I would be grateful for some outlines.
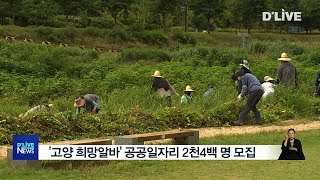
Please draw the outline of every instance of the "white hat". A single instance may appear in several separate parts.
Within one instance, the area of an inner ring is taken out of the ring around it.
[[[250,68],[249,69],[249,64],[247,60],[243,60],[241,64],[238,64],[244,67],[249,70]]]

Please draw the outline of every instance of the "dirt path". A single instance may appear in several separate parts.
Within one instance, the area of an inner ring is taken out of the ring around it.
[[[219,135],[223,135],[242,134],[252,134],[262,132],[274,131],[278,131],[282,130],[284,131],[293,128],[297,131],[311,130],[314,129],[320,129],[320,121],[314,121],[309,123],[290,125],[285,125],[279,126],[275,125],[267,126],[240,126],[224,127],[204,128],[200,128],[200,138],[205,137],[211,137]]]
[[[252,134],[261,132],[278,131],[284,131],[293,128],[297,131],[302,131],[316,129],[320,129],[320,121],[314,121],[310,122],[301,124],[295,124],[276,126],[278,125],[264,126],[242,126],[222,127],[203,128],[199,128],[200,132],[200,138],[207,137],[211,137],[219,135],[223,135],[244,134]],[[2,158],[6,157],[7,152],[6,151],[6,147],[8,146],[0,146],[0,158]],[[163,142],[166,140],[159,140],[161,141],[155,141],[151,142],[153,145],[153,142]]]

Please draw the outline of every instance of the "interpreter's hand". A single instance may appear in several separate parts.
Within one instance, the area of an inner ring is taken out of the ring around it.
[[[96,110],[92,110],[91,114],[92,113],[94,115],[97,113]]]
[[[242,101],[243,99],[243,98],[240,94],[237,98],[238,101]]]
[[[296,151],[297,151],[297,148],[290,147],[289,150]]]
[[[288,133],[286,131],[285,136],[285,140],[288,140]]]

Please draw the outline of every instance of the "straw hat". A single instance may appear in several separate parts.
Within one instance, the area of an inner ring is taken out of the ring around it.
[[[244,67],[249,70],[250,68],[249,69],[249,64],[247,60],[243,60],[241,64],[238,64]]]
[[[284,61],[288,61],[292,60],[288,57],[287,53],[283,52],[281,55],[281,58],[278,58],[278,60]]]
[[[158,71],[158,70],[153,73],[155,74],[151,76],[155,77],[159,77],[163,78],[163,76],[161,76],[160,71]]]
[[[275,80],[269,76],[265,76],[264,79],[264,81],[268,82],[267,81]]]
[[[85,100],[80,97],[76,99],[75,98],[74,107],[78,107],[76,108],[81,107],[85,104]]]
[[[188,92],[193,92],[194,90],[193,91],[190,85],[187,85],[185,90],[183,91]]]

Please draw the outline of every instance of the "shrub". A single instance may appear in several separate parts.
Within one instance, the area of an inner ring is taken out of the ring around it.
[[[299,62],[304,62],[305,64],[310,66],[311,65],[318,65],[320,61],[320,53],[317,51],[313,51],[307,54],[303,54],[295,57],[293,58]]]
[[[67,23],[62,21],[58,20],[58,18],[52,18],[50,19],[46,21],[45,21],[43,25],[45,26],[59,28],[66,27],[67,25]]]
[[[130,32],[125,31],[125,28],[122,26],[121,26],[117,25],[119,26],[114,26],[113,28],[108,35],[111,38],[115,41],[127,41],[131,40],[131,37]]]
[[[219,50],[214,48],[212,49],[211,49],[209,54],[208,54],[206,58],[207,60],[208,66],[213,66],[213,65],[226,67],[227,66],[230,64],[239,64],[243,59],[247,59],[247,54],[243,51],[235,48],[226,50]]]
[[[173,39],[178,41],[179,43],[186,44],[194,44],[192,45],[196,44],[196,40],[190,33],[186,33],[178,31],[174,32],[172,37]]]
[[[159,31],[142,31],[140,32],[133,32],[133,35],[136,39],[145,43],[155,45],[162,46],[168,43],[169,39],[163,33]]]
[[[170,61],[172,57],[171,56],[169,53],[163,50],[159,49],[141,49],[133,48],[129,48],[122,51],[119,57],[119,60],[122,62],[127,62],[141,60],[148,60],[160,62],[163,61]]]
[[[97,37],[103,38],[104,37],[108,34],[108,31],[98,28],[92,27],[88,27],[84,29],[84,33],[87,35]]]
[[[46,38],[53,33],[53,32],[52,28],[41,26],[40,27],[35,30],[35,31],[38,35],[40,38]]]
[[[101,28],[105,28],[110,29],[114,27],[115,25],[114,21],[112,20],[108,20],[107,18],[95,17],[90,17],[91,20],[90,25],[92,27]]]
[[[267,50],[267,45],[265,43],[259,42],[252,42],[254,43],[250,43],[249,48],[250,53],[257,54],[264,54]]]

